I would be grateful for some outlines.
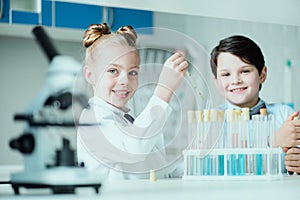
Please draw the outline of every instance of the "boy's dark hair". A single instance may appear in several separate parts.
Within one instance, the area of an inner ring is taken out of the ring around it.
[[[264,57],[260,48],[255,42],[248,38],[244,36],[239,35],[235,35],[224,39],[219,42],[218,46],[217,46],[212,50],[211,55],[210,63],[212,72],[216,79],[217,77],[217,64],[218,66],[217,60],[220,53],[225,52],[230,53],[234,55],[239,57],[245,63],[254,65],[257,69],[260,75],[262,70],[265,65]]]

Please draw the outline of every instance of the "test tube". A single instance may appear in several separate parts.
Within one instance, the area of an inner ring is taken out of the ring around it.
[[[268,145],[267,143],[269,131],[268,130],[268,121],[267,110],[266,108],[262,108],[261,110],[260,108],[261,121],[261,125],[260,144],[261,144],[260,148],[266,149]],[[268,168],[267,169],[268,157],[266,153],[263,155],[262,156],[262,163],[261,170],[262,174],[265,174],[267,172]]]
[[[188,117],[188,132],[187,136],[188,144],[188,148],[186,149],[192,150],[193,148],[193,141],[194,127],[195,122],[194,117],[194,112],[193,110],[189,110],[187,113]],[[195,161],[194,163],[195,156],[193,155],[188,155],[188,175],[194,175],[195,166],[194,165]]]
[[[204,140],[204,132],[203,134],[204,130],[203,117],[203,111],[201,110],[197,110],[199,111],[196,111],[197,129],[196,136],[196,143],[195,147],[196,149],[200,149],[200,146]]]
[[[225,144],[225,138],[223,126],[224,122],[224,112],[223,110],[219,110],[218,113],[218,124],[219,128],[218,128],[220,132],[219,135],[218,145],[218,149],[223,149]],[[220,155],[222,154],[218,155],[218,159],[219,167],[218,174],[221,176],[225,175],[224,174],[224,155]]]
[[[253,145],[257,151],[261,147],[260,134],[261,134],[260,130],[261,126],[260,120],[261,122],[261,116],[259,115],[254,115],[253,117],[252,115],[253,131]],[[255,154],[255,175],[262,175],[262,154],[257,152]]]
[[[203,111],[201,110],[197,110],[195,113],[196,117],[196,121],[197,127],[195,139],[194,144],[194,146],[196,150],[200,150],[200,145],[202,144],[203,140],[203,131],[204,127],[203,122]],[[196,157],[195,164],[195,175],[204,175],[200,172],[203,171],[203,159],[200,152]]]
[[[197,170],[196,170],[198,175],[203,176],[204,174],[204,159],[201,151],[200,150],[204,143],[205,142],[204,137],[204,125],[203,112],[202,110],[198,110],[197,112],[196,110],[197,127],[196,142],[197,140],[195,148],[200,151],[200,152],[198,156],[197,154]]]
[[[210,142],[210,136],[209,136],[211,124],[210,123],[210,117],[211,119],[210,113],[211,115],[210,110],[206,109],[205,108],[203,112],[204,118],[204,134],[205,142],[203,146],[206,154],[204,160],[205,169],[204,174],[208,176],[212,175],[211,174],[211,163],[210,156],[209,154],[211,145]]]
[[[276,149],[272,147],[274,146],[273,141],[275,141],[275,137],[274,139],[275,133],[275,120],[274,115],[269,114],[268,117],[268,145],[271,150],[269,164],[269,168],[268,170],[271,175],[275,175],[281,173],[281,170],[279,166],[280,164],[280,155],[278,155],[278,151],[273,151]]]
[[[267,145],[268,133],[268,123],[267,110],[266,108],[262,108],[261,110],[260,108],[261,120],[261,126],[262,124],[261,129],[262,133],[259,135],[261,136],[260,139],[261,148],[265,148],[269,145]]]
[[[188,116],[188,136],[187,134],[188,142],[188,149],[194,149],[193,143],[194,139],[195,127],[195,114],[194,110],[189,110],[187,114]]]
[[[249,123],[249,108],[242,108],[242,111],[240,115],[239,126],[239,135],[240,133],[239,140],[239,148],[247,148],[247,136],[249,132],[248,121]],[[239,175],[244,176],[247,170],[247,155],[243,154],[239,154]]]
[[[232,146],[235,150],[235,153],[231,155],[232,167],[232,175],[240,175],[240,168],[239,153],[239,149],[237,148],[240,148],[241,140],[240,134],[241,130],[240,124],[241,120],[241,112],[242,112],[239,108],[238,110],[234,110],[233,126],[232,139]]]
[[[233,125],[234,117],[234,110],[230,109],[227,109],[226,112],[226,148],[229,149],[233,148],[232,141],[232,135],[234,128],[234,123]],[[231,172],[233,172],[233,166],[232,159],[232,155],[230,154],[231,155],[227,155],[227,158],[226,173],[231,176],[231,175],[235,175]]]
[[[242,148],[249,150],[250,148],[250,113],[250,109],[247,107],[243,108],[242,107],[241,123],[241,127],[242,131],[241,135],[242,139]],[[244,173],[248,175],[250,174],[251,162],[252,162],[251,159],[252,155],[248,153],[244,155],[244,171],[245,169]]]
[[[210,117],[211,113],[210,110],[206,109],[204,109],[203,112],[204,128],[204,139],[206,142],[204,145],[205,148],[207,148],[211,145],[208,142],[208,136],[210,128],[210,121],[211,115]]]
[[[253,115],[252,118],[252,128],[251,147],[255,149],[254,152],[255,152],[252,156],[251,160],[253,164],[251,169],[251,173],[252,171],[255,176],[259,170],[260,165],[259,158],[260,157],[255,150],[257,150],[257,149],[259,145],[258,137],[259,131],[259,121],[260,115]]]
[[[218,161],[218,155],[214,154],[212,150],[217,149],[219,140],[220,128],[218,118],[218,113],[219,113],[217,109],[212,109],[211,112],[211,128],[209,136],[210,140],[210,148],[212,153],[211,154],[211,175],[216,176],[214,175],[218,175],[219,168]]]

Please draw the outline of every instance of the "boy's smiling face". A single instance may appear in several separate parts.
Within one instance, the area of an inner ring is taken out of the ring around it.
[[[238,57],[232,54],[228,53],[220,53],[217,60],[217,77],[215,78],[215,82],[222,95],[232,104],[241,107],[247,107],[251,108],[258,102],[259,94],[259,89],[260,85],[265,81],[266,77],[266,67],[264,67],[260,75],[258,71],[254,65],[248,64],[244,62]]]

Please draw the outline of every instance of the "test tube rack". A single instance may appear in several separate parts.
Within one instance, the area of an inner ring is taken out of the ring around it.
[[[185,172],[183,178],[186,179],[209,180],[230,179],[234,180],[247,179],[275,179],[282,178],[281,167],[281,149],[275,148],[238,148],[234,149],[214,149],[212,150],[204,156],[203,155],[206,150],[187,150],[184,152]]]
[[[272,147],[273,135],[275,128],[275,120],[273,115],[267,115],[263,109],[260,115],[254,115],[250,121],[249,109],[243,109],[241,110],[217,110],[189,111],[188,116],[189,127],[188,132],[188,138],[190,145],[187,149],[183,151],[184,161],[184,172],[183,179],[208,180],[220,180],[224,179],[229,180],[270,179],[280,179],[283,177],[282,172],[282,149]]]

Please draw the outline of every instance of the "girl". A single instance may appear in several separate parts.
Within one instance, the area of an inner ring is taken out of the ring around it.
[[[83,43],[86,48],[86,53],[84,71],[84,76],[87,81],[93,88],[94,95],[89,101],[89,108],[83,110],[80,119],[80,124],[91,124],[88,126],[79,126],[77,138],[78,156],[78,161],[83,162],[87,169],[99,172],[103,178],[135,178],[148,177],[149,170],[154,169],[159,171],[158,175],[164,176],[169,173],[171,169],[164,168],[166,164],[165,157],[163,135],[161,130],[166,120],[172,109],[168,104],[174,92],[183,80],[188,66],[188,64],[184,57],[178,53],[173,54],[165,63],[153,95],[145,108],[139,116],[134,120],[128,113],[130,111],[126,106],[127,103],[134,94],[138,86],[139,62],[139,56],[136,45],[137,34],[131,26],[125,26],[118,29],[115,33],[111,33],[108,26],[105,24],[94,24],[90,25],[84,36]]]

